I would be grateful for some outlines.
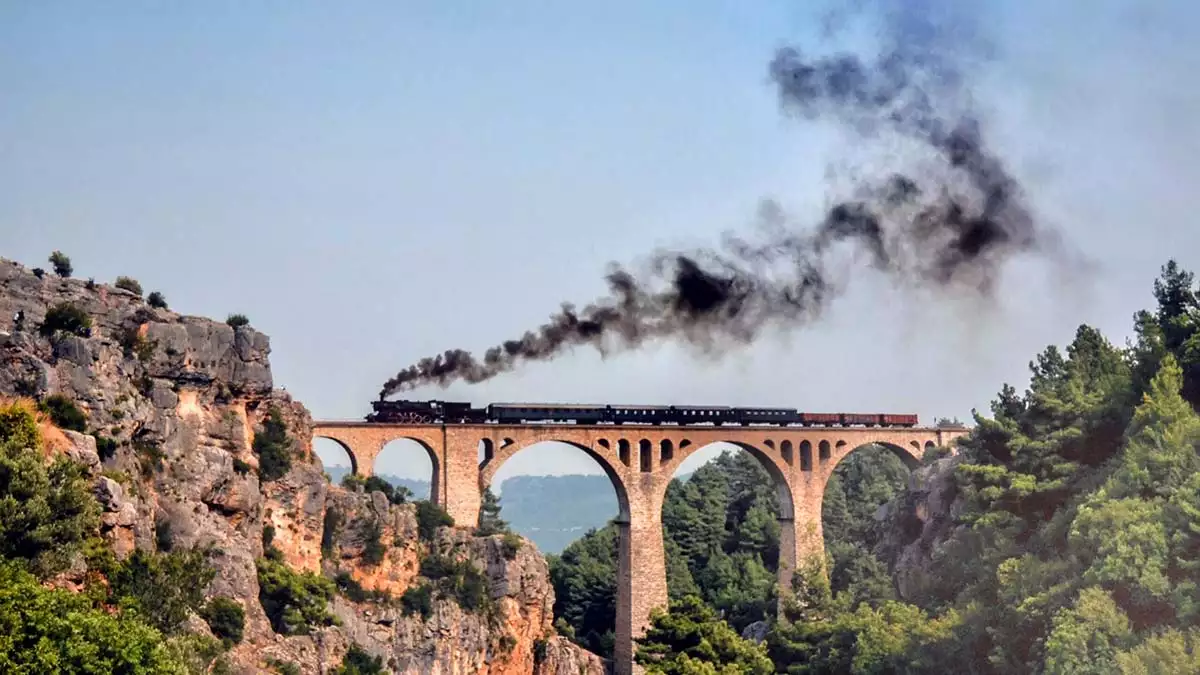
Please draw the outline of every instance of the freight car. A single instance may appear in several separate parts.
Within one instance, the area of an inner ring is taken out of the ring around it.
[[[465,402],[425,401],[381,401],[373,402],[374,411],[366,417],[367,422],[422,424],[498,423],[505,424],[540,423],[581,424],[703,425],[844,426],[911,427],[918,425],[918,416],[913,414],[847,413],[809,413],[787,408],[748,408],[721,406],[663,406],[512,403],[497,403],[478,409]]]

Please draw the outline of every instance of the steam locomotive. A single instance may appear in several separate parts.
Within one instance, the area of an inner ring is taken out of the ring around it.
[[[511,424],[537,423],[589,424],[709,425],[838,426],[915,427],[918,423],[918,416],[914,414],[856,413],[808,413],[789,408],[752,408],[717,406],[664,406],[509,403],[491,404],[484,408],[476,408],[467,402],[393,400],[379,400],[372,403],[373,411],[365,417],[367,422],[411,424],[445,424],[488,423]]]

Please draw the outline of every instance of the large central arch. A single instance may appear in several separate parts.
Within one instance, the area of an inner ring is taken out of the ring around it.
[[[823,562],[831,591],[851,593],[852,605],[864,601],[880,601],[891,598],[882,591],[885,587],[892,588],[885,560],[879,557],[877,547],[886,535],[878,526],[879,507],[899,494],[921,462],[914,453],[922,446],[914,441],[908,449],[896,443],[874,441],[858,444],[831,458],[814,497],[818,520]]]
[[[497,472],[506,462],[522,451],[537,445],[548,442],[562,443],[576,448],[584,453],[598,464],[608,478],[618,498],[618,522],[628,522],[630,515],[630,503],[623,478],[606,455],[583,443],[567,439],[548,438],[517,442],[505,438],[508,442],[501,441],[499,449],[489,438],[481,440],[483,460],[479,467],[479,488],[481,492],[490,487]]]

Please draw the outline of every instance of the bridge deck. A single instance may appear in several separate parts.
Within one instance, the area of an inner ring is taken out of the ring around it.
[[[640,430],[655,429],[678,430],[795,430],[830,431],[901,430],[909,432],[966,431],[968,427],[897,426],[833,425],[721,424],[661,424],[639,423],[584,424],[547,422],[541,423],[439,423],[421,424],[370,422],[359,420],[313,420],[313,427],[360,428],[404,428],[418,430],[433,430],[445,427],[459,429],[530,429],[557,428],[587,430],[607,430],[621,429]]]

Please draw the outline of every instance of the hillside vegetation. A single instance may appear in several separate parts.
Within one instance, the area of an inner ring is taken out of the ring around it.
[[[720,619],[680,602],[669,615],[659,615],[638,656],[654,672],[729,672],[728,663],[737,663],[736,672],[765,672],[759,657],[766,652],[778,673],[1076,673],[1171,674],[1200,672],[1200,418],[1200,305],[1193,276],[1171,262],[1153,286],[1157,307],[1134,316],[1135,339],[1118,349],[1093,328],[1082,326],[1064,352],[1052,345],[1033,359],[1029,387],[1023,394],[1006,384],[991,405],[991,416],[975,414],[976,429],[962,442],[959,458],[940,463],[932,479],[948,481],[955,498],[942,517],[951,525],[933,542],[902,599],[880,586],[875,562],[856,570],[854,582],[839,576],[837,536],[831,538],[833,588],[810,568],[798,577],[794,599],[783,616],[773,621],[764,644],[734,643],[721,650],[696,648]],[[893,506],[909,503],[917,497],[901,492]]]

